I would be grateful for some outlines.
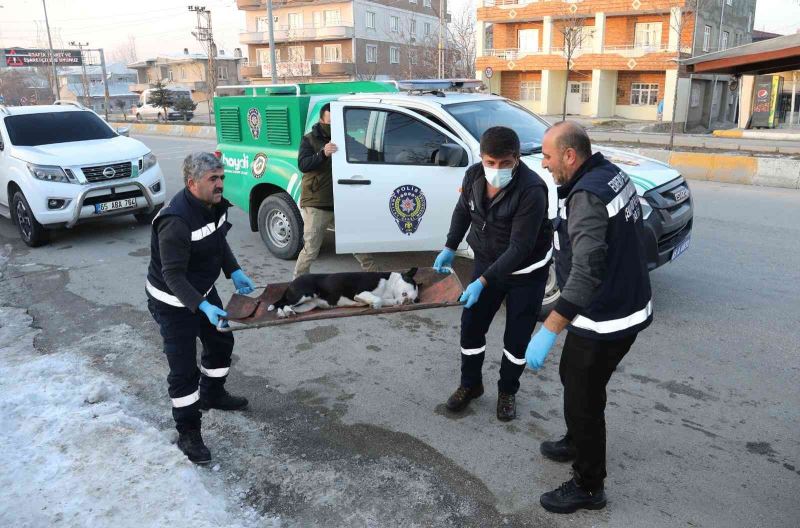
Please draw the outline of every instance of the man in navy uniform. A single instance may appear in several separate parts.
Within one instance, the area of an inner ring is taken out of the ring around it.
[[[652,301],[645,249],[642,213],[636,189],[626,174],[599,153],[592,154],[590,140],[584,129],[572,122],[561,122],[550,128],[543,138],[543,167],[549,169],[558,185],[559,209],[554,240],[557,281],[561,290],[561,296],[554,309],[529,343],[526,354],[527,363],[533,370],[541,367],[558,334],[566,328],[567,334],[560,361],[560,376],[564,389],[564,410],[567,432],[560,440],[542,442],[540,449],[544,457],[561,462],[573,460],[573,477],[558,488],[541,496],[540,502],[545,509],[558,513],[570,513],[580,508],[601,509],[606,503],[604,480],[606,476],[606,435],[605,422],[606,386],[616,367],[632,346],[639,332],[652,322]]]
[[[183,162],[184,188],[176,194],[154,219],[151,237],[151,256],[146,285],[149,310],[159,326],[169,367],[168,384],[173,416],[179,433],[178,446],[192,462],[202,464],[210,462],[211,456],[201,437],[201,409],[237,410],[245,408],[249,402],[244,398],[229,394],[224,387],[229,370],[234,342],[232,333],[219,332],[218,327],[226,315],[214,285],[221,271],[232,280],[239,293],[245,294],[253,292],[253,283],[240,268],[226,240],[226,235],[231,225],[226,218],[230,203],[222,197],[224,173],[221,163],[212,153],[189,154]],[[196,340],[199,336],[203,346],[201,365],[198,370],[196,355]]]

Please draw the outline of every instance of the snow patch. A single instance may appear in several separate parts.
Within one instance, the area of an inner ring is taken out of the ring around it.
[[[24,310],[0,307],[0,449],[5,455],[4,467],[0,474],[0,525],[22,528],[47,526],[82,527],[86,526],[200,528],[220,527],[281,526],[280,518],[266,518],[244,505],[224,487],[219,478],[222,474],[196,468],[171,442],[173,431],[163,432],[127,412],[139,402],[123,393],[117,380],[90,367],[88,360],[73,352],[62,352],[43,356],[33,348],[33,340],[38,331],[30,327],[32,320]]]

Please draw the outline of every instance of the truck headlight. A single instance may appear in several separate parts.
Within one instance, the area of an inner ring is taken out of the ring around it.
[[[61,167],[55,166],[38,165],[29,163],[27,165],[28,169],[33,177],[40,180],[49,182],[70,183],[74,183],[75,181],[74,177],[70,178]]]
[[[149,152],[143,157],[142,168],[141,172],[144,172],[151,168],[157,164],[157,159],[155,155],[151,152]]]
[[[652,214],[653,208],[643,196],[639,196],[639,200],[642,210],[643,219],[645,220]]]

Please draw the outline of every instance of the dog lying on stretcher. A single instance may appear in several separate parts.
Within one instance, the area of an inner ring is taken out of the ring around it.
[[[281,298],[268,308],[269,311],[277,310],[278,317],[282,318],[310,311],[316,308],[324,309],[355,306],[370,306],[375,309],[387,306],[393,306],[418,302],[419,288],[413,277],[417,273],[417,268],[412,268],[406,272],[362,272],[319,274],[305,274],[292,281]]]

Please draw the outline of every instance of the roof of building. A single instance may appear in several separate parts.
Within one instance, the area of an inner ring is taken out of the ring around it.
[[[690,73],[760,74],[772,73],[800,69],[800,33],[777,37],[702,55],[681,61],[687,68]]]
[[[779,37],[784,35],[765,31],[756,30],[752,30],[752,38],[753,42],[756,42],[768,39]]]
[[[181,53],[179,54],[166,54],[141,60],[127,65],[128,68],[138,68],[145,67],[154,63],[159,63],[163,64],[167,63],[204,61],[208,60],[208,55],[204,53]],[[215,60],[229,60],[236,61],[241,60],[244,58],[230,55],[217,55]]]
[[[123,64],[119,63],[107,65],[106,72],[108,76],[115,75],[136,75],[136,71],[128,68]],[[59,75],[83,75],[83,66],[67,66],[65,67],[59,67],[58,70]],[[98,65],[87,65],[85,67],[87,75],[100,76],[102,75],[102,68]]]
[[[123,82],[110,82],[108,84],[110,97],[129,96],[138,97],[138,94],[134,93],[129,90],[129,83]],[[104,88],[103,84],[97,83],[93,83],[89,85],[89,97],[104,97]],[[84,97],[84,87],[82,83],[68,83],[68,89],[74,94],[79,97]]]

